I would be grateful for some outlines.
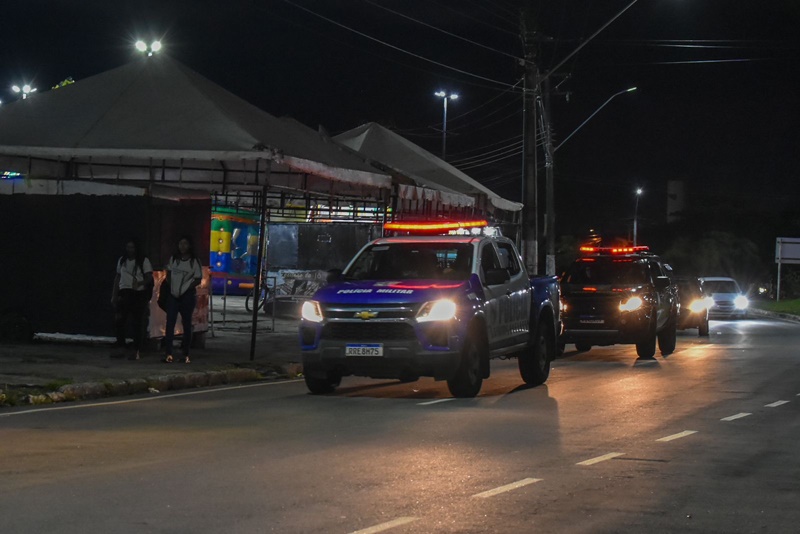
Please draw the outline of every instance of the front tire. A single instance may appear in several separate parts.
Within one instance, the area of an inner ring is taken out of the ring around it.
[[[455,374],[452,378],[447,380],[448,389],[453,396],[459,398],[471,398],[476,396],[479,392],[482,386],[482,373],[481,364],[486,352],[485,345],[481,339],[474,335],[470,335],[466,340],[462,352],[460,365]]]
[[[709,320],[707,316],[701,323],[698,328],[698,332],[699,336],[704,337],[705,337],[709,336],[710,331],[709,324]]]
[[[656,350],[656,339],[657,337],[655,329],[655,325],[653,325],[647,338],[644,340],[636,344],[636,351],[639,358],[644,359],[650,359],[654,357]]]
[[[592,345],[587,343],[575,343],[576,350],[579,352],[587,352],[591,349]]]
[[[672,354],[675,350],[677,342],[677,331],[675,318],[669,320],[668,324],[658,335],[658,346],[662,355],[667,355]]]
[[[530,386],[537,386],[545,382],[549,376],[552,358],[554,360],[554,351],[555,343],[551,334],[545,324],[540,324],[536,329],[532,342],[529,348],[518,356],[518,365],[521,377],[526,384]]]
[[[334,392],[341,382],[341,378],[329,376],[325,378],[321,378],[311,377],[306,375],[304,378],[307,388],[311,394],[316,395],[328,394]]]

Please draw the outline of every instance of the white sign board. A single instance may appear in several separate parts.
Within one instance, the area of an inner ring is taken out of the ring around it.
[[[790,238],[780,237],[776,239],[776,249],[775,262],[779,264],[800,264],[800,238]]]

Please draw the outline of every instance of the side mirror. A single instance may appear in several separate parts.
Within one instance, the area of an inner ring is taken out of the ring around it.
[[[336,282],[342,279],[342,275],[343,273],[342,269],[331,269],[327,271],[326,279],[326,283],[330,284],[331,283]]]
[[[664,276],[660,276],[655,278],[654,284],[656,289],[661,290],[668,288],[670,285],[670,280],[668,277]]]
[[[510,275],[507,269],[490,269],[485,272],[485,282],[487,286],[498,285],[506,283],[510,280]]]

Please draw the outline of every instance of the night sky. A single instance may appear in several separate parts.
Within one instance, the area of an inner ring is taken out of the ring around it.
[[[322,124],[332,135],[368,121],[380,122],[437,154],[440,149],[441,101],[432,95],[438,88],[458,92],[461,98],[450,106],[448,160],[475,165],[464,170],[508,198],[519,199],[521,162],[518,150],[522,124],[519,57],[522,53],[519,27],[521,2],[514,0],[392,0],[138,1],[46,1],[4,2],[0,11],[4,31],[0,54],[0,100],[14,100],[10,85],[31,82],[42,91],[70,75],[77,81],[132,60],[135,38],[163,40],[166,53],[272,114],[291,116],[315,128]],[[552,79],[563,95],[553,95],[553,124],[556,145],[612,94],[635,85],[639,91],[617,97],[556,153],[559,231],[577,233],[590,226],[612,225],[631,218],[634,186],[646,188],[640,208],[652,225],[664,211],[667,179],[685,179],[690,196],[705,206],[767,212],[793,207],[800,192],[800,132],[800,2],[793,0],[641,0],[588,45]],[[629,0],[531,0],[541,38],[538,61],[546,71],[628,4]],[[392,49],[318,17],[296,5],[407,51],[476,76],[464,74]],[[446,35],[442,30],[479,43],[492,50]]]

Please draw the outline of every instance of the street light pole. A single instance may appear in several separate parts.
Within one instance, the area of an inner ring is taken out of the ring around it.
[[[607,105],[615,98],[620,95],[632,92],[637,90],[637,87],[631,87],[631,88],[624,90],[618,92],[611,96],[586,119],[572,132],[565,138],[554,148],[554,152],[558,150],[562,146],[587,123],[600,111]]]
[[[635,207],[633,227],[633,247],[637,246],[638,242],[638,206],[640,197],[644,190],[640,187],[635,190],[636,196]]]
[[[446,154],[446,139],[447,117],[447,105],[448,99],[455,100],[459,98],[459,94],[452,93],[448,95],[445,91],[440,90],[433,94],[443,99],[443,116],[442,139],[442,160],[445,160]]]

